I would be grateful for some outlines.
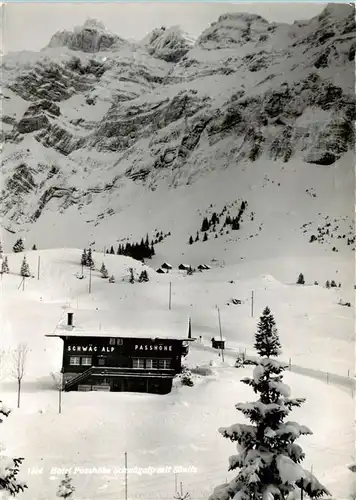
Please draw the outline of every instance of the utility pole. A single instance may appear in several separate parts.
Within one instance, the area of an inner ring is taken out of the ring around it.
[[[89,274],[89,294],[91,294],[91,267],[90,265]]]
[[[180,492],[182,499],[183,497],[183,484],[184,483],[180,482]]]
[[[23,278],[23,292],[25,289],[25,275]]]
[[[252,291],[251,296],[251,317],[255,316],[254,315],[254,291]]]
[[[169,310],[171,310],[171,281],[169,284]]]
[[[175,493],[179,492],[178,491],[178,476],[176,472],[175,474]]]
[[[59,391],[59,401],[58,399],[59,409],[58,407],[59,414],[61,414],[62,404],[62,399],[63,381],[63,374],[61,373],[60,372],[59,379],[58,387]]]
[[[38,269],[37,278],[39,281],[40,273],[40,256],[38,256]]]
[[[128,484],[127,461],[127,452],[125,452],[125,500],[127,500],[128,496]]]
[[[219,328],[221,344],[221,350],[222,360],[224,363],[224,354],[223,343],[222,330],[221,325],[220,312],[219,308],[217,308],[218,314]]]

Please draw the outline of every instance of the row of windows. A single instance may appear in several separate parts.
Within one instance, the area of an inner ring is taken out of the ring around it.
[[[140,369],[171,369],[171,359],[159,359],[133,358],[133,368]],[[70,366],[92,366],[92,357],[88,356],[70,356],[69,361]],[[98,366],[104,366],[106,360],[102,357],[98,357]]]
[[[148,369],[170,369],[171,367],[171,360],[169,359],[157,359],[137,358],[133,358],[133,368]]]
[[[117,338],[110,338],[109,341],[109,345],[123,345],[123,339],[119,338],[115,339]]]

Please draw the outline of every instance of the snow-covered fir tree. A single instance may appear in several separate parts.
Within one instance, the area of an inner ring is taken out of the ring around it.
[[[1,271],[3,273],[9,273],[8,257],[6,255],[3,261],[2,260]]]
[[[19,468],[23,462],[24,458],[11,458],[3,454],[2,449],[0,452],[0,492],[5,492],[9,495],[14,496],[19,493],[23,491],[27,488],[26,484],[18,480],[17,476],[19,472]],[[8,417],[11,412],[11,410],[4,405],[2,401],[0,401],[0,424],[4,421],[3,417]],[[0,497],[3,498],[3,497],[0,493]]]
[[[293,408],[299,407],[305,402],[305,398],[291,398],[289,386],[283,382],[283,371],[288,367],[274,358],[279,354],[280,346],[276,327],[270,319],[264,335],[260,335],[260,330],[256,335],[257,352],[261,356],[254,364],[253,377],[243,378],[242,382],[250,386],[259,397],[257,401],[238,404],[234,406],[251,422],[247,424],[234,424],[229,427],[220,428],[219,432],[225,437],[237,443],[237,454],[229,458],[229,470],[238,470],[237,476],[229,482],[218,486],[208,500],[287,500],[291,494],[302,491],[310,498],[319,498],[330,494],[311,472],[303,468],[301,464],[305,456],[303,450],[295,441],[302,435],[312,434],[309,428],[296,422],[285,420]],[[271,318],[270,312],[266,313],[266,307],[258,325],[264,325],[266,316]]]
[[[129,268],[129,274],[130,272],[129,281],[132,285],[135,281],[134,272],[133,268]]]
[[[30,277],[31,275],[31,274],[30,270],[29,265],[26,259],[26,256],[24,256],[21,267],[20,274],[21,276],[26,277]]]
[[[92,251],[90,247],[87,253],[87,264],[85,264],[93,270],[95,267],[95,265],[92,256]]]
[[[301,273],[300,273],[297,280],[297,284],[300,284],[304,285],[305,283],[305,279],[303,274]]]
[[[86,266],[88,261],[88,257],[87,254],[86,249],[84,249],[81,257],[81,265]]]
[[[16,242],[13,247],[13,252],[16,253],[23,252],[24,250],[24,244],[22,238],[19,238]]]
[[[108,281],[110,282],[108,283],[115,283],[115,279],[114,275],[111,275]]]
[[[267,306],[263,311],[257,326],[257,332],[255,335],[255,342],[254,346],[256,350],[260,356],[265,357],[278,356],[280,352],[281,347],[277,330],[275,320],[270,310]]]
[[[72,478],[66,472],[64,479],[61,480],[57,494],[57,497],[67,499],[72,499],[72,496],[75,490],[75,488],[72,484]]]
[[[143,270],[140,274],[138,281],[141,283],[144,282],[148,282],[149,280],[148,274],[146,270]]]
[[[102,278],[106,278],[105,279],[109,277],[109,275],[106,267],[104,263],[102,263],[102,265],[100,269],[100,272],[102,276]]]

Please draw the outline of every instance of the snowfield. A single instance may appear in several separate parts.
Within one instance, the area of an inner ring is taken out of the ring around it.
[[[15,409],[4,423],[6,453],[26,457],[20,477],[28,482],[29,489],[18,497],[22,500],[47,500],[54,498],[65,468],[70,470],[76,490],[75,499],[117,500],[124,497],[124,452],[128,453],[128,498],[133,499],[172,499],[176,484],[183,483],[183,490],[191,493],[192,500],[206,499],[215,487],[231,476],[228,470],[228,457],[236,451],[234,445],[219,435],[217,428],[242,421],[233,405],[255,398],[250,388],[241,383],[240,379],[251,374],[250,368],[233,368],[237,352],[244,350],[253,355],[254,330],[263,308],[268,305],[275,316],[283,349],[282,359],[300,368],[318,370],[321,380],[287,372],[284,379],[291,387],[293,397],[307,397],[305,405],[292,413],[292,419],[310,427],[315,435],[305,437],[300,441],[306,452],[305,463],[338,500],[352,497],[352,474],[346,467],[354,461],[354,395],[351,380],[353,376],[353,309],[337,305],[339,298],[350,299],[354,291],[349,287],[327,290],[321,286],[294,284],[296,275],[283,282],[273,275],[244,269],[244,265],[223,267],[211,265],[211,269],[189,276],[175,269],[162,276],[147,266],[150,282],[129,284],[127,268],[132,267],[139,273],[143,265],[127,257],[92,253],[97,269],[104,262],[110,274],[115,274],[116,283],[111,284],[100,278],[98,270],[92,272],[92,293],[88,295],[88,275],[79,281],[81,250],[59,249],[25,252],[34,278],[26,279],[24,291],[19,274],[23,253],[8,255],[10,274],[3,275],[1,283],[1,323],[3,327],[1,347],[7,354],[1,368],[1,392],[4,403]],[[52,333],[70,308],[79,322],[84,311],[99,309],[98,331],[132,325],[137,333],[147,332],[165,336],[167,331],[186,336],[190,315],[193,337],[202,336],[202,342],[192,343],[186,362],[190,367],[201,366],[197,371],[208,375],[194,375],[195,387],[176,387],[166,396],[129,393],[62,393],[62,413],[58,415],[58,396],[51,373],[57,373],[61,368],[62,340],[43,336]],[[27,342],[29,350],[20,409],[16,409],[16,385],[12,379],[9,352],[20,342]],[[220,308],[223,334],[226,339],[224,364],[218,352],[211,349],[210,338],[219,333],[216,305]],[[168,310],[169,281],[172,283],[172,310]],[[243,300],[241,305],[226,304],[233,297]],[[253,319],[250,298],[252,289],[255,293]],[[40,257],[40,279],[36,280],[38,257]],[[333,383],[333,375],[340,375],[338,386]],[[322,372],[330,373],[327,380]]]

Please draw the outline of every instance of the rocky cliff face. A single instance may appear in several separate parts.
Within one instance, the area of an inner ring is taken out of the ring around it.
[[[61,31],[54,34],[49,43],[48,47],[52,48],[63,47],[67,47],[72,50],[89,53],[93,53],[110,49],[116,44],[125,43],[123,39],[121,39],[116,35],[107,32],[104,25],[99,21],[92,19],[88,19],[83,25],[74,29],[74,31]]]
[[[283,165],[294,161],[327,168],[353,149],[355,111],[354,88],[355,28],[354,10],[350,5],[329,5],[318,17],[291,25],[269,23],[260,16],[245,14],[225,14],[205,30],[195,42],[177,28],[158,28],[139,43],[130,43],[107,31],[100,22],[92,20],[73,30],[56,33],[41,53],[7,54],[2,63],[3,93],[2,137],[4,141],[1,174],[4,180],[0,214],[6,224],[30,224],[41,218],[55,198],[63,211],[74,202],[80,206],[95,202],[108,187],[118,193],[129,182],[154,190],[165,179],[170,187],[194,183],[214,169],[214,163],[232,169],[265,159]]]

